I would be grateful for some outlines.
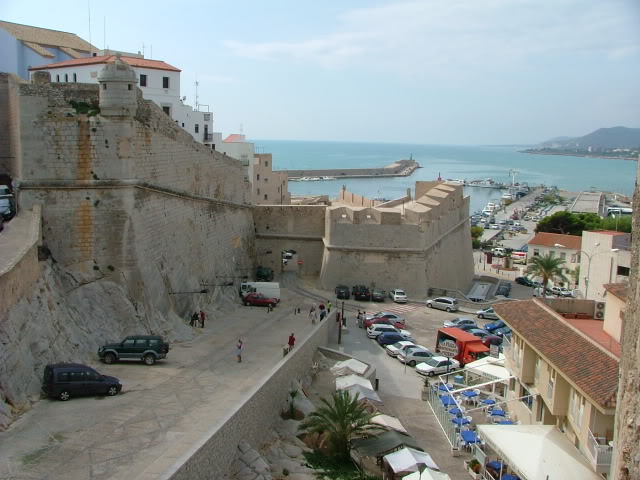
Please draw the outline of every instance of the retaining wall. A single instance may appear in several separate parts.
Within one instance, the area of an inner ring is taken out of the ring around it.
[[[174,480],[206,480],[221,478],[226,474],[232,463],[237,451],[237,446],[242,439],[253,445],[260,445],[271,439],[271,431],[280,419],[280,414],[285,404],[292,380],[302,378],[311,368],[314,354],[319,347],[327,345],[332,335],[337,335],[337,327],[334,310],[328,317],[317,326],[315,331],[278,363],[259,385],[251,392],[247,394],[246,400],[228,417],[212,428],[208,437],[181,458],[163,478]]]

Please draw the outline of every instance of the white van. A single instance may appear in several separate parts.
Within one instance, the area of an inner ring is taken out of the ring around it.
[[[494,256],[499,257],[503,257],[506,255],[506,251],[504,248],[500,247],[495,247],[497,248],[493,248],[492,252]]]
[[[280,286],[278,282],[243,282],[240,286],[240,296],[244,298],[248,294],[254,292],[262,294],[267,297],[271,298],[275,298],[280,301],[281,294],[280,290]]]

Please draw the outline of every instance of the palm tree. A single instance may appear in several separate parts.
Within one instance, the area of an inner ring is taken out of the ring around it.
[[[323,397],[322,401],[324,405],[308,415],[308,418],[299,426],[299,430],[305,430],[309,433],[316,433],[320,434],[327,433],[327,437],[323,441],[328,440],[332,453],[337,457],[344,460],[349,458],[351,440],[355,435],[376,427],[370,422],[376,414],[370,413],[363,404],[359,402],[357,398],[352,396],[346,391],[338,391],[332,395],[332,402]]]
[[[550,280],[554,281],[557,280],[568,283],[568,280],[563,272],[563,266],[565,262],[563,259],[548,254],[542,256],[538,255],[532,257],[528,269],[528,273],[542,277],[543,281],[543,299],[545,295],[546,297],[547,285]]]

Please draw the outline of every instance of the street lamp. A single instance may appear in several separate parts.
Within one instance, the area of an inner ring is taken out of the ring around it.
[[[588,264],[587,275],[584,277],[585,281],[585,299],[588,299],[588,293],[590,274],[590,270],[592,258],[599,254],[604,253],[612,253],[620,251],[618,248],[611,248],[613,249],[593,253],[590,255],[583,250],[579,250],[577,251],[585,255],[589,259]],[[568,248],[561,244],[557,243],[553,246],[561,248]],[[599,242],[593,246],[600,246]]]

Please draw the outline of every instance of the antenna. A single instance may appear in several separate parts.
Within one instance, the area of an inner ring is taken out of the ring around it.
[[[199,82],[197,79],[197,72],[196,74],[196,79],[194,83],[195,89],[195,110],[198,111],[199,111],[199,96],[198,94]]]
[[[144,59],[145,53],[145,45],[143,41],[142,48],[142,53]]]
[[[90,0],[87,0],[88,10],[88,15],[89,33],[89,38],[90,40],[89,42],[92,46],[91,28],[91,24],[90,5]],[[93,48],[92,51],[91,53],[93,53]]]

